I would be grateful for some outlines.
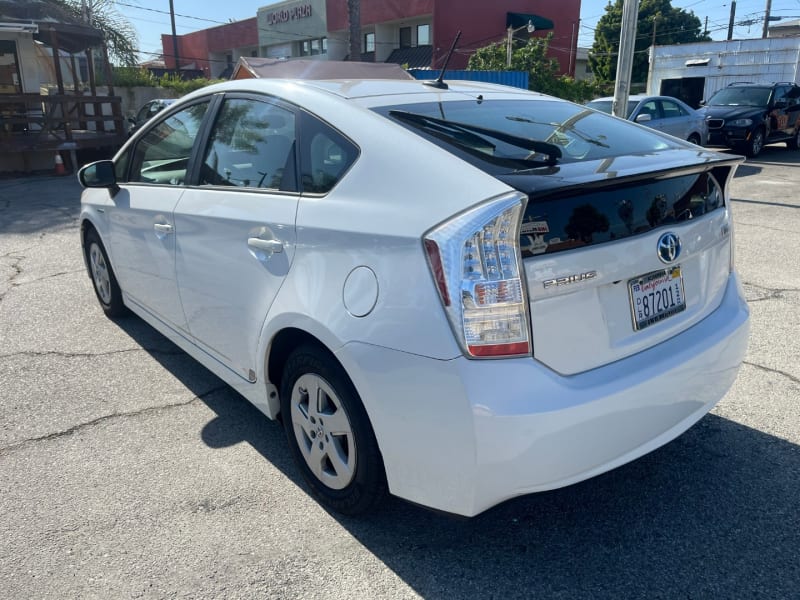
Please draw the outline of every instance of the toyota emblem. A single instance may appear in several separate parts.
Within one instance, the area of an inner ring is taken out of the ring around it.
[[[657,248],[657,253],[660,260],[666,264],[671,263],[679,257],[681,250],[681,245],[680,238],[675,234],[670,232],[661,236],[658,241]]]

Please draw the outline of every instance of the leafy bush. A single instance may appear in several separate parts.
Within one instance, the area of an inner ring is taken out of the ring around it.
[[[193,91],[224,80],[210,80],[203,78],[198,78],[190,80],[183,80],[176,74],[168,73],[160,77],[153,75],[149,70],[139,67],[113,67],[113,86],[118,87],[162,87],[171,90],[177,96],[181,96]],[[98,85],[104,85],[104,77],[98,74]]]

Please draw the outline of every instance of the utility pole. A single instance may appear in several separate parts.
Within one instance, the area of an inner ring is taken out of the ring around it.
[[[616,74],[615,91],[612,109],[615,116],[622,118],[627,118],[627,108],[632,72],[638,18],[639,0],[624,0],[620,38],[620,42]]]
[[[178,44],[176,32],[175,19],[173,0],[169,0],[170,13],[171,21],[172,39],[173,43],[173,50],[175,65],[176,72],[179,72],[180,67],[179,62],[179,57]]]
[[[513,48],[513,38],[514,30],[510,24],[507,30],[506,51],[506,67],[510,70]]]
[[[729,24],[728,28],[727,41],[732,39],[736,8],[736,1],[732,0],[731,2]]]
[[[770,20],[771,8],[771,0],[766,0],[765,16],[764,21],[762,34],[762,38],[768,38],[768,28]]]
[[[349,31],[349,61],[360,61],[362,52],[361,35],[360,0],[347,0]],[[376,31],[376,47],[377,45],[377,33]]]

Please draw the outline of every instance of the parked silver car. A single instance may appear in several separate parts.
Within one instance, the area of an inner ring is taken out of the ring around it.
[[[703,114],[693,109],[677,98],[664,96],[630,95],[628,104],[627,119],[699,145],[706,145],[708,138],[708,126]],[[589,107],[612,115],[613,97],[596,99],[586,104]]]

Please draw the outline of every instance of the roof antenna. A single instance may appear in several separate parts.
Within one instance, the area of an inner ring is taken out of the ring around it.
[[[430,81],[424,81],[423,84],[440,89],[448,89],[448,85],[443,82],[444,73],[448,65],[462,32],[460,29],[457,33],[445,60],[444,64],[436,80]]]

